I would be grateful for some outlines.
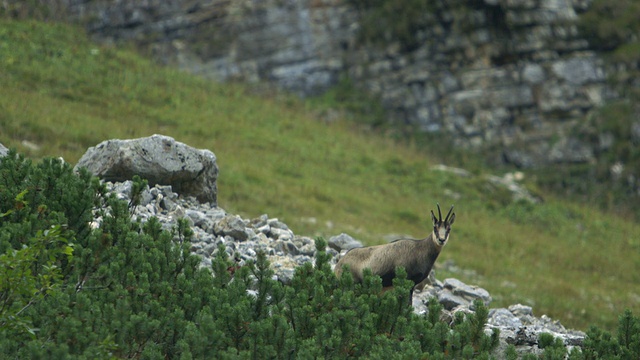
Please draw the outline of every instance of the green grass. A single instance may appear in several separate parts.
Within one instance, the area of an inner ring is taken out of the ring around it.
[[[34,158],[60,156],[75,164],[88,147],[110,138],[132,138],[161,133],[192,146],[209,149],[217,155],[220,168],[218,200],[222,208],[249,218],[265,213],[285,221],[297,234],[331,236],[344,231],[369,244],[381,243],[386,234],[404,234],[419,237],[429,234],[429,212],[439,201],[445,208],[455,202],[457,216],[452,237],[438,262],[452,259],[462,269],[476,270],[477,276],[452,274],[464,281],[485,287],[495,298],[493,307],[522,303],[532,305],[537,316],[545,313],[571,327],[585,329],[592,323],[613,330],[619,314],[627,307],[640,314],[640,227],[636,223],[545,194],[544,204],[511,203],[509,194],[481,179],[482,168],[474,170],[477,176],[466,178],[429,169],[441,156],[438,149],[423,150],[368,131],[361,125],[341,118],[327,123],[319,118],[333,105],[330,100],[306,102],[276,91],[260,95],[248,85],[212,83],[175,70],[158,67],[131,51],[92,44],[81,31],[73,27],[32,22],[1,21],[0,30],[0,142]],[[37,150],[22,144],[24,139],[38,146]]]

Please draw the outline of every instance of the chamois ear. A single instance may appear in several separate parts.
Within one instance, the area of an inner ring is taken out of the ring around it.
[[[438,224],[438,220],[435,215],[432,209],[431,211],[431,215],[434,226],[436,226]]]

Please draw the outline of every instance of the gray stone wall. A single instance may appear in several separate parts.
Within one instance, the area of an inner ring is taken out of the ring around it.
[[[594,149],[572,136],[573,129],[591,111],[616,95],[606,85],[607,74],[602,60],[579,35],[574,20],[588,6],[589,0],[480,0],[434,1],[437,11],[425,15],[431,25],[417,34],[420,46],[408,52],[402,50],[401,44],[391,43],[384,47],[360,45],[356,40],[359,14],[342,0],[186,0],[110,1],[66,0],[72,17],[84,20],[91,34],[106,41],[134,41],[148,48],[158,60],[206,77],[219,80],[267,81],[305,96],[320,93],[337,82],[341,75],[346,74],[359,86],[379,96],[395,122],[415,125],[422,131],[454,134],[454,145],[472,149],[498,149],[500,159],[524,167],[529,167],[561,162],[588,162],[594,160]]]
[[[442,1],[431,27],[421,34],[423,46],[410,53],[403,53],[391,46],[384,52],[373,52],[368,49],[360,49],[358,58],[350,64],[350,74],[382,97],[386,106],[399,118],[429,132],[445,131],[454,135],[455,145],[470,149],[487,148],[499,149],[503,159],[523,167],[530,167],[555,162],[584,162],[594,160],[593,150],[572,135],[575,125],[584,119],[588,112],[601,105],[615,94],[607,87],[603,61],[579,35],[575,23],[577,5],[567,0],[486,0],[461,10]]]

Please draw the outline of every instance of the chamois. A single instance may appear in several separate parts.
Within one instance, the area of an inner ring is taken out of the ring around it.
[[[414,282],[414,286],[411,290],[411,298],[416,285],[417,285],[427,278],[439,254],[448,240],[451,227],[455,219],[453,204],[443,222],[439,204],[437,204],[438,214],[437,219],[432,209],[431,214],[434,229],[428,237],[420,240],[412,239],[399,239],[387,244],[351,249],[340,259],[335,268],[335,275],[340,277],[346,264],[352,274],[355,282],[363,282],[363,269],[367,268],[371,269],[372,274],[380,276],[382,280],[382,284],[385,289],[390,288],[396,275],[396,268],[402,266],[406,270],[408,279]]]

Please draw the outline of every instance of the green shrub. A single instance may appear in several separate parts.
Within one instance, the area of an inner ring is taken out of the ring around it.
[[[57,159],[46,159],[35,166],[28,160],[12,151],[6,157],[1,159],[0,174],[0,219],[0,254],[10,248],[19,249],[40,230],[47,230],[53,225],[63,225],[63,235],[71,240],[76,237],[82,238],[87,236],[90,230],[89,224],[93,219],[92,209],[103,201],[104,187],[84,171],[74,174],[70,165]]]
[[[360,15],[360,30],[358,36],[360,41],[364,43],[370,43],[378,45],[384,45],[394,41],[398,41],[404,49],[411,49],[419,45],[416,33],[428,25],[428,19],[427,14],[433,11],[433,6],[429,1],[423,0],[378,0],[374,1],[366,0],[349,0],[348,2],[357,9]]]
[[[92,358],[307,358],[488,358],[498,343],[498,330],[487,336],[484,331],[489,311],[479,299],[474,303],[475,313],[471,315],[456,314],[451,324],[440,321],[441,305],[434,299],[429,300],[427,316],[414,314],[408,302],[412,282],[406,279],[406,272],[400,268],[392,290],[381,295],[381,279],[367,272],[362,283],[356,284],[348,273],[338,280],[332,273],[324,239],[318,238],[315,266],[309,263],[297,268],[291,284],[286,286],[272,278],[273,273],[264,253],[259,253],[257,261],[238,268],[228,259],[224,248],[220,247],[210,269],[200,268],[200,259],[189,252],[191,232],[187,222],[181,219],[172,231],[163,230],[159,221],[153,218],[143,224],[131,222],[130,205],[104,193],[104,187],[85,173],[75,174],[69,166],[48,158],[36,166],[13,151],[0,161],[0,195],[3,199],[0,220],[4,247],[0,257],[0,353],[10,358]],[[627,310],[620,318],[616,336],[592,326],[581,350],[569,352],[569,359],[623,359],[640,357],[640,320]],[[539,339],[543,359],[563,359],[568,353],[562,342],[548,334],[542,334]],[[86,224],[101,216],[102,226],[93,230]],[[512,360],[518,357],[515,349],[509,346],[505,355]],[[143,186],[144,180],[136,179],[137,187]]]
[[[33,238],[19,250],[11,249],[0,255],[0,333],[3,338],[13,340],[36,335],[31,319],[25,315],[25,311],[54,291],[60,284],[61,274],[60,267],[55,264],[63,255],[68,262],[72,257],[74,249],[65,238],[61,237],[61,227],[58,225],[44,231],[39,230]]]
[[[356,122],[363,123],[374,128],[383,127],[388,124],[388,113],[384,108],[379,97],[366,92],[358,88],[352,81],[343,76],[338,83],[332,88],[322,95],[323,101],[327,102],[344,111],[350,118]]]
[[[621,0],[613,2],[604,0],[594,0],[587,11],[581,15],[578,24],[582,34],[586,36],[592,46],[605,51],[616,51],[621,54],[627,51],[626,49],[630,47],[636,47],[638,43],[637,34],[640,29],[640,3],[634,0]],[[636,52],[635,56],[636,60],[640,54]]]
[[[356,284],[347,276],[337,280],[331,269],[324,239],[318,239],[315,266],[308,264],[298,267],[290,287],[275,281],[265,255],[259,254],[257,261],[236,269],[221,246],[210,269],[199,268],[200,259],[189,252],[191,232],[186,221],[180,220],[174,231],[165,231],[155,217],[143,224],[131,222],[130,204],[104,194],[104,187],[85,173],[75,174],[67,164],[48,159],[37,166],[12,152],[0,162],[3,203],[1,222],[4,246],[0,261],[4,265],[0,277],[0,333],[0,352],[11,358],[231,358],[384,357],[401,355],[405,358],[428,356],[456,358],[461,356],[486,358],[497,343],[497,331],[490,337],[483,333],[487,310],[480,301],[476,303],[476,314],[468,317],[459,316],[451,327],[439,321],[441,306],[434,300],[429,303],[429,316],[418,316],[411,311],[409,293],[412,286],[403,269],[399,269],[394,290],[381,295],[381,278],[366,274],[363,284]],[[101,228],[90,229],[88,223],[101,217]],[[92,211],[97,204],[102,210]],[[141,187],[145,182],[135,179]]]
[[[552,335],[548,333],[542,333],[539,335],[538,344],[539,348],[544,349],[543,356],[544,360],[564,360],[567,354],[567,350],[562,339],[556,338]]]
[[[626,310],[619,318],[617,332],[615,337],[610,332],[602,330],[594,326],[589,328],[582,350],[582,359],[636,359],[640,358],[640,318],[634,316],[630,310]]]

